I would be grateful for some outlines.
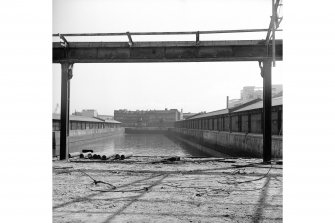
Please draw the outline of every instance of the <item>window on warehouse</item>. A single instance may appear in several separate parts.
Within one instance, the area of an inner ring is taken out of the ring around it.
[[[256,114],[251,114],[251,133],[257,133],[261,134],[262,132],[262,114],[260,113],[254,113]]]
[[[245,133],[247,133],[249,131],[248,128],[248,115],[246,114],[244,115],[242,115],[241,122],[241,131]]]
[[[239,130],[238,116],[236,115],[235,115],[231,117],[232,124],[231,129],[233,132],[238,132]]]

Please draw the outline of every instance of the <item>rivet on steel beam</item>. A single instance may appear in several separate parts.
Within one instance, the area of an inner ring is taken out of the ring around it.
[[[134,43],[132,40],[131,36],[129,32],[126,32],[129,42],[128,42],[130,47],[131,47],[135,44]]]

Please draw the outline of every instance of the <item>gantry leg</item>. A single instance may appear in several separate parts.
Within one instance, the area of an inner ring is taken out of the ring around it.
[[[60,136],[60,160],[68,159],[68,146],[69,126],[69,109],[70,105],[69,101],[70,95],[70,80],[72,77],[72,70],[73,64],[69,63],[62,63],[61,66],[62,73],[61,82],[61,115],[60,122],[61,120]]]
[[[263,127],[263,162],[270,162],[271,160],[272,138],[272,97],[271,64],[271,60],[269,59],[263,61],[263,116],[264,120]]]

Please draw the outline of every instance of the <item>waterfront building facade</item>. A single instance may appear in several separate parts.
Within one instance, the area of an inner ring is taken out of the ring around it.
[[[119,110],[115,110],[114,113],[114,118],[122,123],[122,127],[172,127],[174,126],[174,122],[180,120],[180,116],[181,116],[180,112],[176,109],[172,109],[168,110],[169,109],[161,110],[142,110],[130,111],[125,109],[121,109]]]
[[[98,113],[97,110],[93,109],[84,109],[80,112],[76,111],[73,113],[71,114],[74,115],[78,116],[93,117],[98,117]]]

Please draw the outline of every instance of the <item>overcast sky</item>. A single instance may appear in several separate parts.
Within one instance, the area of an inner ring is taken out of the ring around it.
[[[257,62],[204,62],[200,63],[151,63],[75,64],[71,84],[71,98],[70,113],[84,109],[96,109],[99,114],[113,114],[113,110],[120,109],[139,110],[172,108],[183,109],[184,112],[194,112],[219,110],[226,107],[226,96],[233,98],[239,98],[241,89],[245,86],[262,86],[262,80]],[[271,12],[271,0],[265,0],[149,0],[133,1],[127,0],[53,0],[53,33],[71,33],[159,31],[187,31],[262,28],[268,28]],[[266,33],[242,33],[238,34],[201,35],[200,40],[256,39],[265,39]],[[61,71],[60,64],[53,64],[53,110],[60,101],[60,93]],[[195,36],[171,36],[167,37],[157,36],[135,36],[133,41],[168,40],[194,40]],[[106,37],[82,38],[68,38],[69,41],[127,41],[127,37]],[[283,74],[282,62],[277,62],[276,67],[272,69],[272,84],[282,84]],[[278,32],[277,37],[282,37]],[[59,41],[56,37],[53,41]]]

